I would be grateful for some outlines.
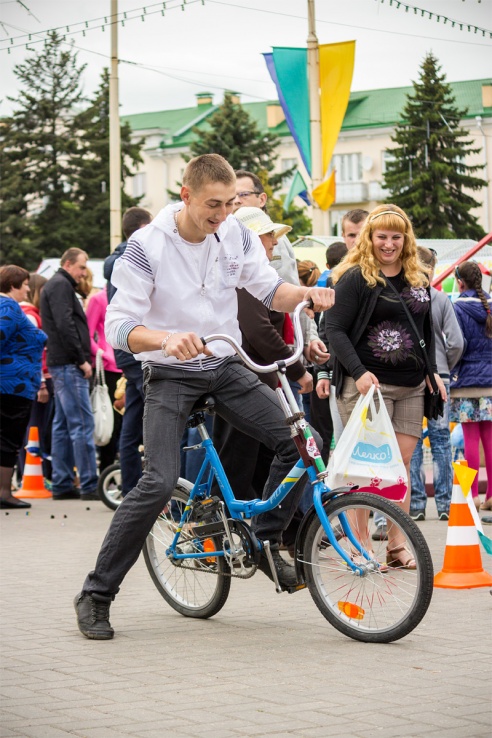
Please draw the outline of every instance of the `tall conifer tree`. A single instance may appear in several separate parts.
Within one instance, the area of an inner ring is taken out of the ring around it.
[[[93,257],[104,257],[109,254],[110,240],[110,214],[109,191],[110,180],[109,145],[109,72],[107,68],[102,72],[100,85],[87,108],[75,117],[75,128],[77,132],[77,151],[71,160],[76,164],[72,181],[79,209],[77,220],[77,231],[78,245],[85,250]],[[130,207],[138,205],[140,198],[132,198],[123,189],[124,180],[132,174],[131,167],[142,161],[140,152],[144,141],[135,142],[131,141],[131,129],[128,122],[120,126],[121,170],[121,203],[123,212]]]
[[[476,175],[483,167],[467,163],[468,157],[479,152],[460,123],[467,111],[458,109],[450,85],[445,82],[445,75],[440,73],[441,67],[431,53],[426,56],[422,65],[418,82],[414,82],[414,91],[407,96],[407,102],[402,114],[402,123],[397,126],[392,140],[398,147],[390,149],[395,161],[388,161],[384,184],[390,193],[387,201],[399,205],[410,217],[416,232],[421,238],[482,238],[484,231],[471,211],[480,206],[471,193],[478,192],[487,183]]]
[[[277,188],[281,180],[287,173],[272,175],[278,155],[276,150],[280,141],[278,136],[269,132],[261,132],[256,122],[243,107],[240,103],[234,101],[233,93],[225,92],[223,103],[207,120],[209,128],[205,129],[196,126],[192,131],[199,137],[190,144],[191,156],[196,156],[208,153],[216,153],[222,155],[235,170],[244,169],[256,173],[265,172],[273,189]],[[188,160],[192,157],[184,157]]]
[[[10,243],[16,233],[23,235],[17,253],[12,242],[9,259],[32,269],[36,267],[42,257],[60,256],[66,248],[77,244],[74,235],[75,214],[77,209],[70,183],[73,175],[72,156],[75,149],[74,121],[73,110],[83,102],[80,80],[85,65],[78,66],[76,53],[62,48],[63,39],[53,30],[48,35],[43,49],[15,68],[15,72],[22,85],[18,98],[9,98],[19,107],[7,121],[8,136],[2,137],[2,154],[10,189],[18,181],[21,189],[2,192],[3,206],[11,216],[1,226]]]
[[[187,162],[191,157],[209,153],[221,154],[235,170],[242,169],[253,172],[261,179],[268,196],[267,208],[270,215],[278,221],[292,226],[292,240],[301,235],[305,235],[311,232],[311,221],[307,218],[305,209],[291,205],[288,212],[283,211],[281,199],[275,198],[274,194],[281,186],[283,180],[295,171],[295,167],[281,173],[272,174],[278,154],[276,150],[281,140],[276,134],[261,131],[256,122],[240,103],[236,102],[232,93],[226,91],[223,102],[207,120],[208,126],[206,130],[197,126],[193,132],[199,137],[190,144],[191,155],[184,157]],[[169,192],[175,199],[179,199],[178,193]]]

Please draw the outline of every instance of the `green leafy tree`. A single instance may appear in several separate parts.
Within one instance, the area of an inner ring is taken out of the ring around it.
[[[76,116],[74,122],[77,133],[77,150],[72,159],[75,165],[72,182],[78,206],[77,225],[77,245],[85,250],[93,257],[104,257],[108,255],[110,246],[110,209],[109,194],[110,172],[109,147],[109,72],[106,67],[102,72],[100,86],[92,98],[88,107]],[[142,161],[141,151],[144,141],[132,142],[130,125],[126,123],[120,127],[121,155],[121,199],[122,211],[139,203],[140,198],[132,198],[123,190],[123,183],[132,173],[132,168]]]
[[[483,167],[466,163],[468,156],[479,152],[460,123],[467,110],[458,110],[450,85],[445,82],[445,75],[440,73],[441,67],[434,55],[428,54],[422,64],[419,79],[413,86],[414,90],[407,98],[402,117],[402,123],[397,126],[392,140],[398,146],[390,150],[394,157],[393,161],[388,162],[384,185],[390,192],[387,202],[392,202],[400,206],[411,218],[417,235],[423,238],[468,238],[479,239],[484,235],[484,231],[471,211],[480,205],[469,192],[478,192],[487,183],[475,174]]]
[[[73,177],[72,156],[76,148],[73,110],[84,101],[79,83],[85,65],[78,66],[76,53],[62,48],[63,38],[53,31],[49,33],[42,50],[14,68],[22,87],[17,98],[8,98],[19,106],[7,122],[9,136],[2,146],[2,152],[11,186],[18,181],[21,185],[20,191],[2,192],[2,207],[9,216],[3,223],[10,249],[9,259],[31,269],[36,267],[41,257],[58,256],[69,246],[78,245],[74,240],[77,207],[70,183]],[[13,241],[17,234],[21,236],[18,251]]]

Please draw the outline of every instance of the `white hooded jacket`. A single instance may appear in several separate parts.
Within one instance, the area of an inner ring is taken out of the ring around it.
[[[115,348],[129,351],[128,334],[137,326],[142,325],[151,330],[165,330],[179,332],[194,332],[200,337],[215,333],[227,333],[241,343],[241,336],[237,319],[237,305],[236,288],[244,288],[270,308],[276,290],[282,281],[269,263],[260,239],[231,215],[220,226],[216,234],[210,235],[200,244],[189,244],[180,238],[173,215],[184,206],[180,203],[166,206],[151,223],[133,234],[123,255],[116,261],[111,280],[117,291],[107,310],[105,328],[107,340]],[[233,355],[233,349],[224,342],[214,342],[211,347],[214,355],[182,362],[173,357],[165,358],[160,350],[143,352],[135,355],[136,359],[145,363],[172,365],[195,371],[216,366],[227,356]]]

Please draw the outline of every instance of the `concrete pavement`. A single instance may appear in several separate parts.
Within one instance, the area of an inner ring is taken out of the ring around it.
[[[342,636],[323,619],[307,592],[277,595],[271,583],[260,573],[248,581],[234,580],[228,602],[220,613],[206,622],[180,617],[162,599],[152,583],[141,557],[129,574],[111,610],[111,622],[117,633],[113,642],[86,641],[77,630],[72,602],[94,560],[113,513],[98,502],[35,500],[28,515],[21,512],[0,513],[1,555],[1,681],[0,736],[111,738],[175,738],[303,737],[385,738],[426,736],[451,738],[491,736],[492,726],[492,599],[488,588],[469,590],[435,590],[431,607],[420,626],[403,640],[384,646],[359,643]],[[430,499],[422,529],[430,544],[436,572],[442,567],[447,525],[437,520],[434,502]],[[481,553],[485,569],[492,572],[492,558]]]

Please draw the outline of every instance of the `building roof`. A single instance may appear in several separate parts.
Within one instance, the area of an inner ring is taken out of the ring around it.
[[[218,106],[211,103],[204,103],[193,107],[136,114],[122,117],[122,122],[128,122],[133,131],[148,132],[154,131],[162,135],[161,148],[171,148],[188,147],[196,135],[191,131],[196,125],[206,131],[208,118],[217,110]],[[342,131],[392,126],[401,121],[401,113],[406,101],[406,96],[414,90],[413,86],[395,88],[355,91],[351,93],[347,110],[342,126]],[[457,109],[468,109],[465,118],[473,118],[478,115],[485,117],[492,117],[492,108],[482,106],[482,85],[492,85],[492,78],[449,83],[455,98]],[[290,133],[285,120],[275,127],[267,129],[267,108],[271,105],[279,105],[277,100],[262,102],[244,103],[243,107],[257,123],[260,130],[268,130],[280,136],[288,136]]]

